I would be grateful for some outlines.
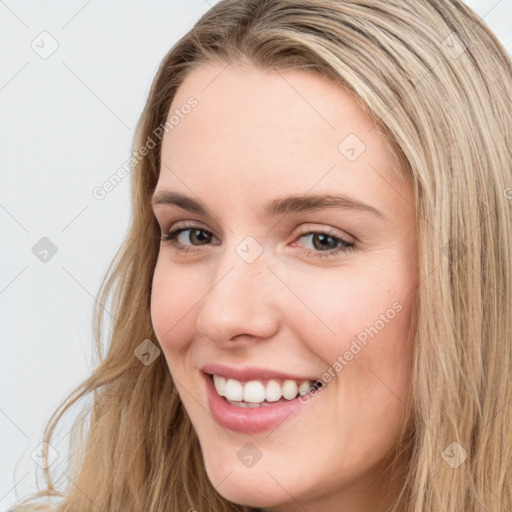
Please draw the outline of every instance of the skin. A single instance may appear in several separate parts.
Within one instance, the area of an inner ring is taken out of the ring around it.
[[[287,512],[298,511],[376,512],[386,510],[388,485],[391,497],[401,479],[398,466],[395,473],[384,469],[384,458],[393,451],[404,423],[412,366],[412,324],[418,279],[416,227],[412,184],[401,179],[392,153],[366,113],[343,88],[311,72],[301,70],[267,71],[210,61],[191,72],[176,93],[170,112],[196,97],[198,106],[163,137],[162,168],[156,191],[175,190],[201,201],[210,214],[203,216],[169,205],[155,205],[154,211],[163,233],[191,221],[202,229],[199,240],[191,230],[182,232],[175,242],[195,252],[180,254],[170,242],[162,242],[153,280],[151,310],[154,329],[180,396],[199,438],[208,477],[221,495],[235,503]],[[270,432],[246,434],[225,430],[212,418],[199,368],[207,362],[219,362],[234,366],[256,366],[321,377],[329,367],[334,376],[309,403]],[[264,218],[260,212],[270,199],[306,193],[344,193],[381,211],[384,219],[368,211],[328,208]],[[403,307],[367,343],[340,371],[332,371],[333,365],[349,349],[356,336],[377,321],[396,302]],[[367,149],[353,162],[337,148],[348,134],[356,134]],[[323,250],[320,235],[301,234],[297,228],[321,233],[329,228],[338,237],[357,244],[351,252],[333,252],[341,243],[328,239]],[[249,265],[235,250],[248,235],[258,241],[263,253]],[[255,445],[263,457],[250,469],[241,463],[236,454],[249,442]],[[332,256],[318,257],[330,249]]]

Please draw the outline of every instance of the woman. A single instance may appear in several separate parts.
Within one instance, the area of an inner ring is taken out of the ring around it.
[[[113,297],[111,311],[116,321],[97,369],[53,416],[44,436],[49,444],[59,418],[81,397],[94,394],[87,430],[76,422],[65,493],[59,495],[46,469],[48,489],[38,494],[64,498],[50,510],[244,511],[257,510],[444,512],[506,511],[512,507],[509,372],[512,361],[512,153],[512,67],[506,51],[479,18],[460,1],[388,0],[221,0],[165,55],[138,126],[132,172],[133,219],[130,232],[103,284],[99,304]],[[104,311],[96,310],[97,339],[100,344]]]

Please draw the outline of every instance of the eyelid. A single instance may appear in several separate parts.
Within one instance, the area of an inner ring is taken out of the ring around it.
[[[216,238],[220,240],[220,236],[217,236],[216,232],[206,225],[201,222],[194,219],[189,220],[171,221],[170,222],[166,221],[158,222],[161,227],[161,236],[167,235],[172,232],[180,230],[197,229],[203,230],[212,234]]]
[[[340,233],[338,229],[329,226],[321,227],[307,227],[299,226],[297,229],[299,230],[296,236],[303,235],[320,232],[328,234],[333,237],[341,239],[349,243],[356,243],[357,239],[345,232]]]
[[[333,237],[338,238],[350,243],[357,241],[357,238],[345,233],[338,234],[337,230],[328,226],[315,228],[316,227],[305,227],[301,225],[297,228],[298,232],[293,236],[296,238],[301,235],[305,235],[320,232],[328,234]],[[221,239],[211,228],[207,227],[200,222],[195,220],[193,221],[178,221],[175,223],[171,223],[169,227],[161,230],[163,234],[167,234],[172,231],[173,232],[181,229],[185,230],[192,229],[200,229],[212,234],[217,238]]]

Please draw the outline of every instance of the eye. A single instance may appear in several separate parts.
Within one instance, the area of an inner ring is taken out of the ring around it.
[[[198,252],[201,245],[207,245],[215,238],[211,232],[196,224],[188,224],[166,232],[162,233],[161,240],[164,243],[171,243],[178,253]],[[308,230],[301,228],[298,239],[309,237],[313,245],[313,249],[305,249],[304,251],[308,256],[317,257],[331,257],[355,249],[355,244],[344,239],[338,236],[331,230],[320,231]],[[191,245],[186,244],[187,240]]]
[[[185,248],[181,247],[186,240],[193,242],[195,240],[199,242],[198,245],[205,245],[209,243],[213,236],[211,232],[198,225],[185,225],[185,226],[163,233],[161,238],[162,242],[171,242],[177,251],[182,252],[189,252],[195,250],[193,249]],[[186,236],[181,236],[188,232],[189,232]],[[183,240],[179,240],[180,236]]]
[[[339,253],[345,253],[355,249],[355,244],[340,237],[330,230],[321,231],[307,230],[302,229],[299,238],[310,237],[310,241],[312,242],[314,249],[306,249],[306,253],[315,257],[328,257],[337,255]]]

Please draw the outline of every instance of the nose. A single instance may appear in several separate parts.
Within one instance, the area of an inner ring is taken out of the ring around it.
[[[267,266],[264,252],[255,261],[248,263],[233,249],[224,251],[212,275],[209,291],[203,299],[197,319],[197,331],[220,346],[233,347],[233,342],[252,339],[268,339],[276,333],[279,327],[276,287],[280,286],[279,282]]]

